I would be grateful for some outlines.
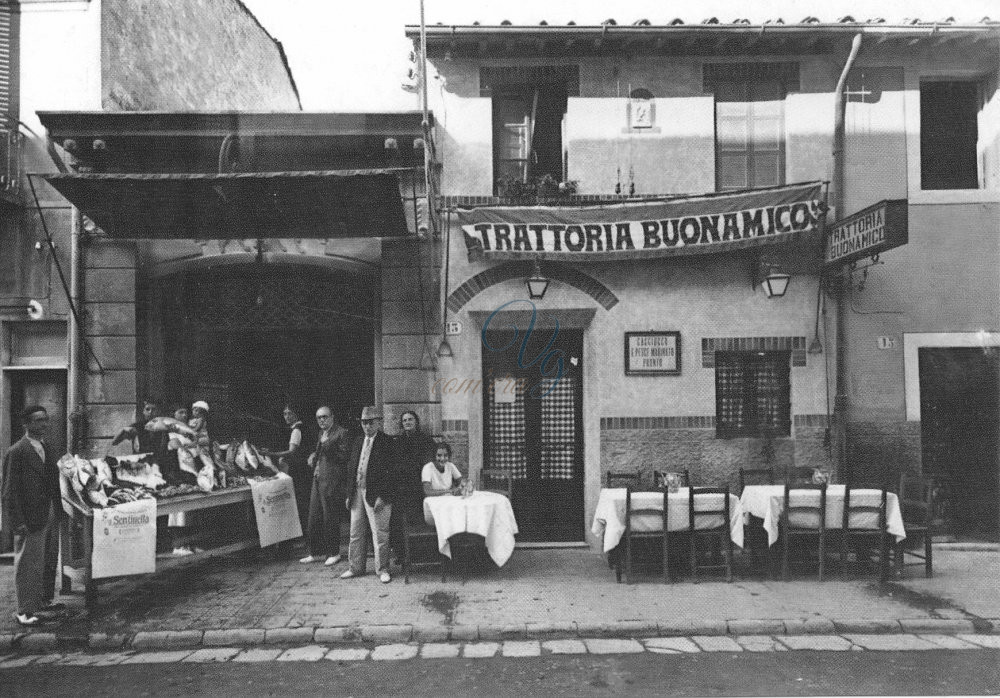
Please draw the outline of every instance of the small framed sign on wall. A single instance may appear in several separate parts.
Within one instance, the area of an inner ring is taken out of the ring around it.
[[[651,375],[679,375],[681,371],[681,342],[680,331],[647,331],[645,332],[625,332],[625,373],[632,376]]]

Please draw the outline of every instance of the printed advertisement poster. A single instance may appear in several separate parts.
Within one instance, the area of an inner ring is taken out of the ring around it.
[[[300,537],[302,534],[292,480],[287,474],[279,473],[276,477],[264,480],[249,480],[252,494],[261,548],[283,541]]]
[[[110,577],[154,573],[156,562],[156,519],[157,503],[155,499],[144,499],[103,509],[94,509],[93,526],[92,575],[95,579]]]

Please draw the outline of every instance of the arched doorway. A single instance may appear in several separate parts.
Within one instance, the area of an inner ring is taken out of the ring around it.
[[[148,331],[149,390],[162,394],[165,401],[187,403],[200,398],[210,403],[212,436],[219,441],[243,437],[262,445],[279,446],[283,438],[282,404],[289,399],[300,405],[307,428],[313,426],[312,414],[318,404],[330,404],[345,425],[374,399],[374,339],[377,326],[373,315],[378,299],[373,280],[307,265],[250,263],[210,267],[182,272],[153,281],[147,290]]]

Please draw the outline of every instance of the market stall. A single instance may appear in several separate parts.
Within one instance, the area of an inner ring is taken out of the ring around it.
[[[249,442],[235,442],[225,447],[215,443],[211,449],[200,448],[178,430],[169,432],[184,477],[171,478],[172,484],[165,479],[153,454],[86,459],[68,454],[59,461],[62,502],[67,515],[62,524],[63,594],[71,591],[71,573],[83,577],[88,608],[96,604],[99,580],[152,573],[174,565],[212,555],[224,554],[259,545],[264,547],[302,535],[291,478],[280,471]],[[226,537],[217,526],[218,517],[200,515],[193,526],[208,543],[202,550],[183,557],[156,557],[156,518],[236,506],[225,514],[238,535]]]

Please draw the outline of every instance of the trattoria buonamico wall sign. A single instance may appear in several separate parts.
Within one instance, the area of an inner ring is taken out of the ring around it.
[[[904,200],[884,200],[857,212],[833,224],[828,230],[825,249],[825,265],[834,267],[876,255],[886,250],[906,244],[908,240],[908,201]]]
[[[635,201],[589,206],[499,206],[459,210],[458,216],[471,258],[480,257],[499,259],[523,258],[544,255],[545,259],[584,260],[594,261],[720,252],[792,241],[820,229],[825,209],[825,188],[820,181],[781,187],[653,201]]]

